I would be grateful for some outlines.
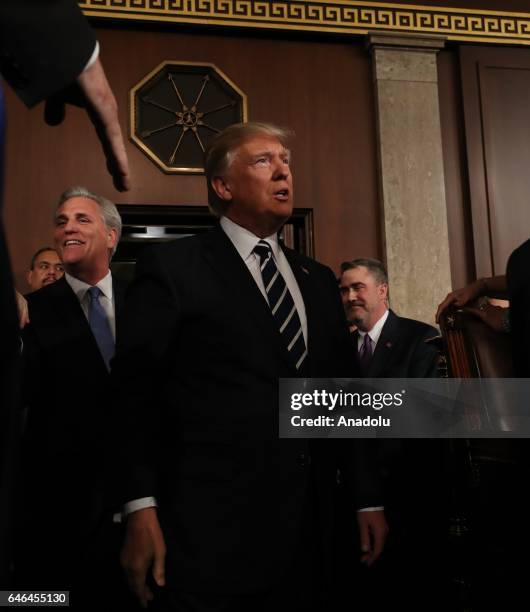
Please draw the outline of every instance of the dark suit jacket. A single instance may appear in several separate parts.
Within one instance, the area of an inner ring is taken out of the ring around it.
[[[382,558],[368,571],[359,596],[360,605],[379,611],[400,607],[412,611],[423,610],[428,600],[428,607],[437,610],[450,608],[446,601],[446,593],[450,592],[449,582],[446,578],[448,557],[446,549],[449,494],[450,489],[445,471],[447,447],[446,441],[437,439],[378,439],[379,465],[385,490],[384,502],[386,515],[390,529]],[[439,334],[436,329],[424,323],[401,317],[390,311],[379,338],[369,370],[365,376],[369,378],[429,378],[437,376],[438,349],[424,341]],[[347,548],[338,546],[338,574],[342,581],[356,569],[349,566],[352,544],[347,542]],[[347,590],[341,594],[344,609],[348,604],[351,593]],[[351,335],[356,349],[358,333]],[[344,590],[339,579],[337,590]],[[433,593],[437,594],[433,604]]]
[[[508,261],[507,268],[507,284],[510,302],[510,318],[514,372],[517,377],[530,377],[530,283],[529,279],[530,257],[530,239],[514,250]]]
[[[21,507],[19,514],[22,526],[18,556],[29,573],[35,567],[43,589],[49,579],[58,576],[67,581],[76,568],[76,561],[88,548],[106,512],[110,512],[104,476],[110,472],[110,460],[107,452],[109,424],[109,375],[79,301],[64,278],[27,296],[31,323],[23,331],[23,354],[24,368],[23,387],[27,416],[22,448]],[[124,289],[119,283],[113,282],[116,320],[122,307]]]
[[[379,441],[379,459],[386,490],[385,507],[391,530],[387,558],[393,556],[392,548],[396,541],[406,550],[407,546],[412,547],[411,556],[417,556],[418,544],[428,531],[432,542],[437,544],[445,526],[443,521],[447,500],[445,496],[445,485],[442,480],[444,465],[445,441],[429,439],[384,439]],[[437,366],[439,356],[436,347],[424,341],[439,334],[435,328],[422,322],[398,316],[391,310],[379,338],[367,376],[375,378],[435,378],[439,376]],[[396,560],[397,566],[406,562],[408,557],[400,548]],[[355,347],[358,334],[354,334]]]
[[[283,576],[293,557],[305,513],[314,509],[308,501],[310,481],[316,494],[319,518],[328,524],[330,491],[336,476],[337,455],[341,456],[346,477],[356,487],[359,506],[372,506],[381,500],[373,467],[357,444],[340,445],[338,441],[291,439],[278,439],[278,378],[298,376],[282,344],[269,307],[242,259],[220,226],[208,233],[155,248],[137,263],[137,279],[129,291],[113,373],[122,400],[118,423],[127,423],[120,446],[127,451],[124,461],[124,501],[155,494],[159,502],[159,514],[168,546],[167,571],[169,581],[191,590],[237,592],[266,588]],[[354,360],[333,272],[317,262],[284,248],[304,299],[308,322],[309,354],[303,375],[326,377],[355,375]],[[152,443],[146,442],[149,426]]]
[[[391,309],[380,336],[366,377],[371,378],[424,378],[437,377],[437,370],[438,352],[434,345],[424,342],[428,339],[439,335],[435,328],[422,322],[398,316]],[[352,334],[355,349],[357,347],[358,331]]]
[[[32,106],[72,83],[81,72],[88,61],[95,46],[95,36],[77,4],[74,0],[1,0],[0,5],[0,71],[5,79],[27,106]]]
[[[26,105],[31,106],[68,86],[82,70],[89,59],[95,44],[94,35],[74,0],[1,0],[0,5],[0,73]],[[7,581],[9,538],[12,511],[8,503],[12,496],[12,479],[17,444],[16,429],[20,377],[17,315],[13,295],[13,284],[1,215],[3,187],[4,148],[2,122],[0,117],[0,361],[0,585]],[[0,94],[0,113],[3,113],[3,100]]]

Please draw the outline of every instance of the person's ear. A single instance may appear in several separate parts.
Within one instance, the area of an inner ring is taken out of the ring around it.
[[[117,242],[117,230],[114,228],[107,228],[107,248],[112,250],[115,246]]]
[[[211,180],[211,185],[217,196],[222,200],[229,203],[232,199],[232,195],[230,187],[223,177],[217,176]]]

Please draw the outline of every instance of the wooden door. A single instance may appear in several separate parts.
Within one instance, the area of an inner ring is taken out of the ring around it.
[[[474,246],[477,277],[504,274],[508,257],[514,248],[530,237],[530,49],[468,46],[460,50],[462,84],[470,189]]]

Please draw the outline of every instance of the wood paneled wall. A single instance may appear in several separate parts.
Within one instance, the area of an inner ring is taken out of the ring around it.
[[[99,27],[98,33],[104,65],[118,100],[122,127],[128,131],[128,90],[160,62],[166,59],[216,63],[248,96],[249,119],[274,122],[294,129],[297,136],[293,146],[296,206],[314,208],[316,258],[336,269],[340,261],[357,256],[382,256],[377,181],[376,135],[370,58],[361,40],[278,39],[274,37],[172,32],[168,30],[150,31],[132,26],[127,28]],[[51,216],[57,196],[67,187],[79,183],[120,203],[143,204],[206,204],[206,189],[203,176],[165,175],[129,141],[128,148],[134,183],[133,189],[125,194],[116,193],[106,172],[99,144],[82,110],[69,107],[66,121],[59,127],[47,127],[42,120],[43,104],[28,112],[12,93],[7,92],[8,120],[5,213],[6,228],[17,283],[21,290],[26,290],[24,279],[30,256],[39,246],[51,242]]]
[[[452,282],[453,288],[459,288],[476,279],[473,241],[473,232],[470,205],[469,185],[461,88],[458,50],[456,46],[439,52],[437,60],[439,83],[440,117],[441,121],[444,167]]]
[[[530,236],[530,208],[528,204],[530,195],[530,122],[528,116],[530,101],[530,49],[502,48],[471,46],[462,48],[460,52],[470,189],[476,268],[478,276],[505,274],[507,260],[512,251]]]
[[[445,179],[449,227],[452,281],[455,288],[463,286],[478,277],[504,273],[510,252],[530,236],[530,210],[528,203],[530,184],[528,169],[530,165],[530,124],[528,120],[528,109],[530,102],[530,48],[509,48],[481,45],[454,45],[438,54],[439,83]]]

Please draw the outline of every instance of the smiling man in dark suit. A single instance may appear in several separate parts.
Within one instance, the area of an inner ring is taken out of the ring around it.
[[[100,550],[96,544],[103,525],[112,526],[111,509],[107,507],[104,475],[110,468],[105,448],[109,426],[108,401],[109,364],[114,352],[115,325],[122,300],[123,288],[112,277],[108,266],[121,234],[121,219],[114,204],[82,187],[75,187],[63,192],[54,215],[54,243],[64,265],[65,277],[28,295],[30,323],[23,331],[24,397],[28,412],[23,441],[23,473],[20,481],[21,495],[15,569],[18,586],[30,589],[71,589],[71,606],[78,609],[101,596],[104,563],[94,568],[94,553]],[[108,552],[108,541],[103,548]]]
[[[65,117],[65,100],[85,106],[102,144],[108,168],[119,191],[131,188],[127,156],[119,122],[116,101],[108,82],[99,57],[99,46],[88,22],[75,0],[1,0],[0,5],[0,72],[3,78],[29,108],[43,100],[47,100],[46,122],[55,125]],[[15,465],[18,445],[17,428],[20,393],[19,325],[24,325],[27,320],[26,302],[19,295],[15,301],[12,275],[2,218],[5,119],[3,85],[0,81],[0,386],[0,584],[5,586],[9,572],[13,510],[10,502],[13,497]],[[34,175],[28,168],[28,181],[39,174],[40,168]],[[18,135],[13,140],[26,137]],[[19,307],[17,316],[16,301]]]
[[[286,132],[268,124],[249,123],[230,126],[210,143],[205,160],[210,206],[221,221],[213,231],[155,248],[137,263],[137,278],[128,296],[121,337],[113,370],[121,404],[118,422],[122,424],[123,478],[127,533],[121,559],[132,587],[144,605],[154,596],[158,609],[196,611],[266,611],[323,609],[318,593],[326,578],[325,557],[330,541],[330,501],[338,463],[356,496],[356,506],[351,506],[351,521],[358,520],[362,536],[362,551],[351,553],[371,563],[381,552],[386,531],[375,470],[360,444],[334,444],[327,440],[278,439],[278,381],[280,377],[315,376],[327,377],[355,375],[355,366],[333,274],[328,268],[281,245],[276,234],[293,210],[293,186]],[[159,589],[146,584],[151,575]]]
[[[378,378],[420,378],[436,376],[438,356],[436,348],[425,341],[438,335],[436,328],[422,322],[397,316],[388,306],[388,280],[385,268],[378,260],[367,258],[359,258],[342,264],[339,286],[346,317],[349,323],[357,328],[353,335],[363,376]]]

